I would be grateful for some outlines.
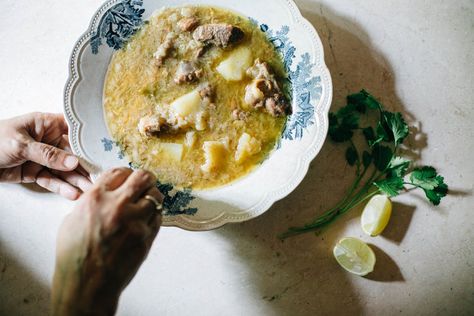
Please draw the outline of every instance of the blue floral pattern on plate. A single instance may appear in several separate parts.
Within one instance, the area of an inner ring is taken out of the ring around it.
[[[102,143],[104,147],[104,151],[107,152],[111,152],[115,147],[117,150],[117,155],[118,159],[122,160],[124,157],[124,153],[123,151],[120,147],[119,143],[105,137],[100,140]]]
[[[283,59],[285,68],[288,74],[288,78],[294,92],[293,98],[296,100],[296,110],[288,118],[282,135],[282,139],[293,140],[302,138],[305,128],[314,124],[314,106],[311,102],[320,98],[322,93],[321,76],[312,76],[312,70],[315,65],[311,62],[309,53],[301,54],[301,59],[295,69],[291,69],[294,61],[296,49],[291,42],[288,35],[290,30],[288,26],[284,25],[281,29],[275,32],[269,28],[266,24],[261,24],[260,28],[274,45],[276,49],[281,55]],[[249,18],[255,25],[260,25],[255,19]]]
[[[288,118],[282,137],[289,140],[297,139],[301,139],[303,136],[304,129],[314,124],[314,114],[315,110],[312,101],[321,97],[322,91],[321,78],[318,76],[312,77],[312,69],[315,65],[310,60],[310,55],[306,53],[301,56],[301,60],[298,64],[295,70],[290,70],[289,76],[295,96],[297,110]]]
[[[97,54],[100,45],[102,45],[102,39],[105,39],[108,46],[116,50],[122,48],[127,41],[140,27],[143,23],[142,16],[145,10],[140,7],[144,4],[142,0],[127,0],[117,4],[110,8],[102,18],[100,22],[97,30],[91,39],[91,46],[93,54]]]
[[[157,187],[164,196],[163,207],[165,211],[163,215],[170,215],[174,216],[179,215],[194,215],[197,213],[198,209],[194,207],[189,207],[189,203],[196,198],[191,194],[191,189],[177,190],[174,191],[174,194],[171,194],[174,188],[172,184],[162,184],[158,182]]]

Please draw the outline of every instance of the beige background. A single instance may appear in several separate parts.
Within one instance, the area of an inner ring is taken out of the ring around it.
[[[473,191],[474,167],[472,156],[474,149],[474,32],[474,1],[415,0],[389,1],[323,1],[305,0],[297,2],[304,14],[318,30],[326,50],[326,60],[332,74],[335,91],[333,109],[343,105],[346,94],[365,88],[377,96],[391,109],[404,112],[413,127],[410,142],[420,163],[435,165],[446,178],[453,192],[435,209],[418,194],[395,198],[394,214],[383,236],[374,238],[364,236],[359,227],[357,210],[339,221],[320,236],[306,235],[281,243],[274,237],[289,226],[302,224],[334,204],[352,180],[353,172],[343,161],[343,148],[327,142],[313,163],[304,181],[290,196],[274,205],[266,214],[252,221],[205,233],[193,233],[171,228],[162,229],[147,261],[122,297],[118,315],[358,315],[474,315]],[[85,29],[100,0],[72,1],[52,1],[2,0],[0,15],[0,119],[35,110],[60,112],[62,108],[62,91],[67,75],[68,57],[75,41]],[[63,217],[73,204],[53,195],[39,192],[31,186],[0,185],[0,315],[43,315],[47,313],[56,231]],[[340,269],[331,255],[333,244],[343,236],[360,237],[373,245],[378,261],[375,272],[368,278],[355,277]]]

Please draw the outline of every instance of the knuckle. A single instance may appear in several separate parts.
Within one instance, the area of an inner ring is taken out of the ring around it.
[[[42,150],[42,154],[45,161],[51,162],[55,162],[57,161],[59,157],[59,153],[58,152],[54,147],[50,146],[44,146]]]
[[[86,193],[84,195],[86,199],[89,199],[94,202],[98,202],[102,197],[104,192],[103,191],[100,186],[95,186],[92,188]]]
[[[110,172],[113,173],[122,173],[128,171],[126,170],[130,170],[128,168],[124,167],[115,167],[111,169]]]
[[[102,177],[102,180],[104,180],[108,178],[114,178],[122,175],[127,173],[131,173],[130,169],[123,167],[115,167],[105,172]]]
[[[27,145],[25,141],[24,141],[20,138],[15,138],[10,141],[10,145],[11,151],[12,152],[16,155],[21,156],[25,156],[26,149]]]
[[[137,177],[144,182],[150,182],[154,181],[155,177],[154,176],[151,172],[141,169],[136,171],[135,172]]]
[[[124,189],[119,191],[121,191],[121,195],[124,199],[128,199],[132,197],[135,193],[136,192],[141,190],[142,184],[138,182],[132,182],[124,184],[123,188]]]
[[[143,184],[141,183],[133,182],[135,183],[131,183],[129,187],[129,191],[133,192],[137,192],[141,188]]]

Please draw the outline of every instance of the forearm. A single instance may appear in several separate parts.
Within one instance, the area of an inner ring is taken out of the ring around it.
[[[70,273],[64,273],[61,269],[57,268],[56,269],[53,281],[52,294],[51,314],[54,316],[103,316],[114,315],[118,304],[119,296],[119,292],[103,284],[100,277],[85,279],[79,277],[79,273],[71,276]]]

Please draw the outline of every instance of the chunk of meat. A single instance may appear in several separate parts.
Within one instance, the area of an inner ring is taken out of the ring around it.
[[[144,117],[140,119],[138,126],[138,129],[141,134],[145,136],[150,137],[159,133],[165,130],[169,130],[169,126],[164,118],[156,115],[150,115]]]
[[[177,24],[181,31],[188,32],[195,30],[195,29],[199,24],[199,20],[195,17],[188,17],[180,20]]]
[[[270,90],[269,83],[264,79],[254,79],[250,84],[246,86],[244,99],[245,103],[252,106],[257,108],[263,106],[263,102],[265,98],[265,91]]]
[[[273,96],[266,98],[265,103],[265,110],[270,114],[273,116],[278,117],[287,114],[289,107],[288,103],[286,99],[282,94],[274,94]]]
[[[174,42],[177,35],[173,32],[171,32],[166,35],[165,39],[162,44],[158,47],[157,51],[153,54],[153,56],[156,60],[158,66],[162,66],[164,62],[164,60],[168,57],[172,50],[174,46]]]
[[[260,59],[256,59],[253,66],[249,68],[248,67],[247,74],[250,76],[256,79],[271,79],[274,77],[270,68],[266,62],[261,62]]]
[[[176,84],[179,84],[192,82],[198,79],[202,76],[203,73],[202,69],[198,69],[194,63],[187,61],[181,61],[178,66],[175,76],[174,80]]]
[[[212,86],[208,83],[204,83],[200,85],[199,89],[199,93],[204,102],[208,104],[205,105],[210,105],[212,109],[212,102],[214,101],[215,93],[215,92]]]
[[[201,43],[202,46],[198,47],[195,54],[194,58],[197,59],[201,58],[207,51],[209,48],[209,46],[206,46]]]
[[[197,41],[199,41],[207,45],[213,45],[224,48],[231,44],[238,42],[243,39],[244,33],[241,29],[235,26],[228,24],[206,24],[198,27],[194,30],[193,34],[193,38]]]
[[[256,108],[264,108],[267,112],[273,116],[281,116],[288,113],[290,109],[290,105],[283,94],[273,73],[268,64],[257,59],[252,67],[247,70],[247,75],[255,79],[246,87],[244,99],[245,103]]]

